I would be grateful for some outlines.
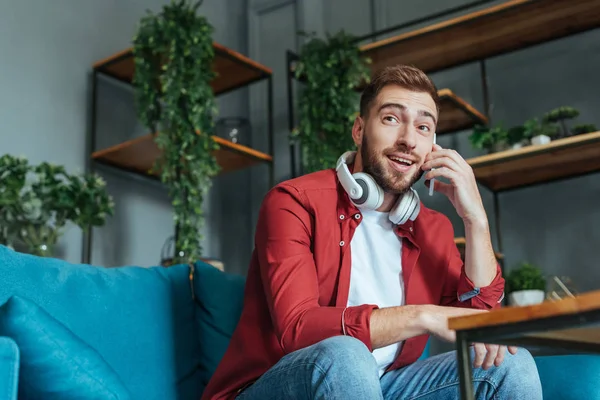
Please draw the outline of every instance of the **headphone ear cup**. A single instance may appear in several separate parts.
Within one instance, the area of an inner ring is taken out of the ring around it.
[[[383,202],[384,197],[384,193],[382,189],[369,174],[358,172],[352,175],[355,181],[360,185],[363,190],[363,195],[357,199],[352,199],[352,201],[357,207],[371,210],[375,210],[380,207]]]
[[[414,221],[420,212],[420,200],[418,194],[414,189],[410,188],[398,201],[389,214],[389,218],[394,224],[399,225],[406,223],[409,219]]]

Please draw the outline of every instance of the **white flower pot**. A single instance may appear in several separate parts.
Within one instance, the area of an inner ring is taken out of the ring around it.
[[[539,136],[532,137],[531,140],[531,144],[534,145],[543,145],[551,142],[551,138],[549,136],[545,135],[537,135]]]
[[[511,292],[509,295],[510,304],[517,306],[524,306],[538,304],[543,302],[545,298],[545,292],[542,290],[522,290],[520,291]]]

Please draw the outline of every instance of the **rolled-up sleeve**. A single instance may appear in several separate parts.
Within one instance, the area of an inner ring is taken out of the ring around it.
[[[454,240],[453,231],[451,227],[443,229],[440,236],[444,238],[444,243],[448,243],[446,253],[448,255],[447,262],[447,273],[442,294],[441,305],[459,307],[482,309],[489,309],[499,308],[504,297],[504,291],[505,281],[502,275],[500,265],[496,262],[496,275],[489,285],[482,287],[476,287],[466,274],[465,266]]]
[[[311,345],[332,336],[347,335],[361,340],[368,348],[372,349],[369,324],[371,313],[377,306],[368,304],[349,307],[329,307],[319,305],[319,283],[313,254],[311,241],[314,223],[314,217],[310,211],[305,198],[292,186],[285,184],[279,184],[266,195],[260,210],[256,234],[256,249],[266,298],[277,337],[285,354]]]

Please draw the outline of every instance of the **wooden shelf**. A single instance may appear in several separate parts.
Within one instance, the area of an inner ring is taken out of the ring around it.
[[[440,114],[436,132],[437,135],[454,132],[471,128],[478,124],[486,125],[488,121],[487,117],[481,113],[461,98],[455,94],[449,89],[443,89],[438,91],[440,99]]]
[[[262,65],[239,53],[225,47],[217,43],[213,43],[215,54],[214,69],[217,74],[211,85],[216,95],[221,94],[246,85],[264,78],[272,74],[272,70]],[[133,78],[135,69],[133,53],[133,49],[129,48],[94,64],[94,69],[109,75],[117,79],[131,84]]]
[[[160,155],[160,151],[155,143],[153,134],[149,134],[93,153],[92,158],[97,161],[122,169],[148,176],[152,176],[157,177],[149,172],[153,166],[155,161]],[[218,163],[221,167],[220,173],[225,173],[249,167],[264,162],[272,162],[272,157],[266,154],[215,136],[212,138],[219,144],[220,148],[215,155]]]
[[[518,149],[499,152],[473,158],[467,160],[473,169],[476,179],[492,191],[499,191],[521,187],[536,183],[543,183],[593,172],[600,171],[600,131],[556,140],[544,145],[531,145]]]
[[[396,64],[411,64],[427,72],[432,72],[525,48],[529,46],[589,30],[600,26],[600,0],[511,0],[501,4],[379,41],[361,46],[363,54],[371,58],[373,70]]]
[[[457,237],[453,240],[459,249],[464,260],[464,249],[466,245],[466,239],[463,237]],[[499,260],[503,259],[504,257],[503,253],[495,252],[495,257]]]

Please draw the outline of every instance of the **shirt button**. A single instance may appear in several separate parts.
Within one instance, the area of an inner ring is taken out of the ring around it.
[[[410,232],[413,232],[413,227],[409,227]]]
[[[344,215],[340,215],[339,217],[342,221],[345,217]]]
[[[342,246],[344,246],[345,242],[344,241],[340,241],[339,245]]]

